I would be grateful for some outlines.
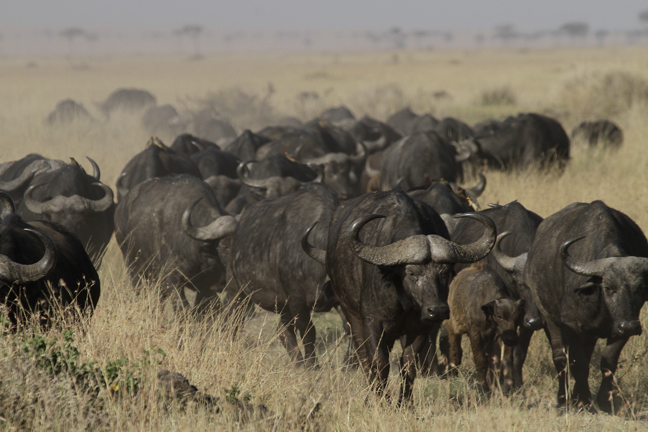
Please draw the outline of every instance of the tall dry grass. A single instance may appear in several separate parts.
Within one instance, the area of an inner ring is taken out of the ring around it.
[[[528,172],[510,174],[488,172],[488,186],[480,202],[507,202],[515,199],[545,217],[573,202],[599,199],[631,216],[644,230],[648,228],[646,185],[648,169],[646,107],[641,96],[647,76],[645,48],[419,52],[401,52],[396,64],[391,53],[297,54],[268,53],[218,55],[190,63],[180,58],[155,56],[84,58],[88,69],[74,69],[62,58],[2,58],[0,69],[0,162],[17,159],[32,151],[59,158],[90,156],[100,164],[105,182],[112,185],[126,162],[145,145],[147,138],[138,115],[122,113],[104,119],[94,105],[118,87],[141,87],[156,95],[160,104],[170,103],[187,112],[211,104],[239,129],[259,127],[265,122],[290,114],[305,120],[332,105],[345,104],[359,116],[367,114],[381,119],[405,106],[440,117],[452,115],[471,123],[527,111],[550,113],[562,121],[567,131],[590,115],[609,117],[623,128],[626,141],[617,153],[576,147],[565,174]],[[374,396],[361,372],[344,370],[342,362],[346,344],[337,314],[315,314],[320,369],[295,369],[278,341],[277,316],[259,311],[236,337],[218,315],[196,320],[160,304],[156,283],[141,285],[139,295],[128,279],[118,247],[112,242],[101,268],[102,296],[93,319],[66,329],[75,331],[72,344],[79,352],[79,363],[92,362],[92,370],[102,377],[120,363],[119,376],[142,380],[136,397],[110,382],[91,394],[68,371],[53,375],[39,363],[43,357],[25,349],[24,342],[35,338],[33,333],[0,336],[0,428],[8,430],[426,430],[645,430],[648,405],[648,344],[643,336],[633,337],[622,353],[618,376],[628,408],[619,416],[557,411],[554,407],[557,384],[545,335],[535,334],[525,368],[525,386],[518,395],[482,397],[474,390],[474,375],[468,347],[458,379],[422,378],[416,381],[412,406],[400,408]],[[222,412],[198,406],[184,407],[159,398],[156,374],[161,368],[180,372],[203,392],[221,398]],[[96,121],[49,127],[42,122],[57,101],[70,97],[86,105]],[[267,416],[243,421],[237,409],[227,409],[232,396],[268,406]],[[481,103],[484,92],[505,88],[515,97],[515,105]],[[61,329],[37,335],[59,343],[47,346],[43,355],[55,353],[66,341]],[[600,378],[597,349],[591,369],[591,386],[595,392]],[[389,388],[395,392],[399,380],[393,375]],[[621,95],[632,101],[617,109]],[[34,61],[39,67],[25,67]]]

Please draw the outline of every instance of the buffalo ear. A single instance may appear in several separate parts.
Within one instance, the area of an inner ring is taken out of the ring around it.
[[[519,309],[523,308],[525,304],[525,303],[524,299],[518,299],[515,303],[516,308]]]
[[[487,317],[491,317],[494,313],[494,310],[496,301],[492,301],[488,303],[481,306],[481,308],[484,312]]]

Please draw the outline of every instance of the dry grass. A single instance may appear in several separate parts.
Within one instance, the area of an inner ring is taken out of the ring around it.
[[[219,55],[190,63],[179,57],[146,56],[79,59],[90,67],[73,70],[63,58],[3,58],[0,64],[0,162],[17,159],[32,151],[56,158],[92,156],[101,166],[104,180],[112,185],[125,164],[148,140],[136,115],[122,114],[105,121],[93,105],[118,87],[142,87],[152,92],[161,104],[170,103],[185,111],[210,102],[241,130],[284,115],[295,115],[305,120],[330,105],[345,104],[358,115],[367,114],[381,118],[408,104],[417,111],[456,116],[470,123],[525,111],[548,112],[558,116],[568,131],[586,115],[608,115],[624,129],[625,145],[616,153],[576,149],[564,175],[487,173],[489,185],[480,201],[505,203],[515,199],[545,217],[572,202],[600,199],[631,216],[642,228],[648,229],[648,196],[644,193],[648,175],[646,104],[642,102],[641,83],[648,79],[646,48],[630,48],[432,52],[403,52],[394,64],[392,53],[296,54],[267,53]],[[558,412],[554,407],[556,384],[546,336],[535,334],[525,368],[526,383],[520,395],[481,397],[473,390],[472,362],[467,354],[460,378],[445,380],[434,377],[417,380],[411,407],[401,408],[373,397],[361,372],[342,370],[343,341],[339,317],[333,313],[316,315],[320,370],[295,370],[278,341],[276,316],[260,312],[236,338],[219,318],[195,320],[175,316],[159,304],[156,284],[146,285],[137,297],[126,275],[118,248],[112,243],[100,271],[103,293],[95,316],[74,334],[82,361],[96,361],[99,368],[126,357],[132,366],[122,374],[137,374],[144,380],[139,396],[117,396],[106,390],[91,398],[76,386],[71,376],[63,374],[52,380],[20,347],[27,334],[0,338],[0,424],[2,429],[55,430],[425,430],[646,430],[648,381],[645,336],[633,337],[623,352],[618,376],[630,410],[619,416]],[[161,367],[180,372],[203,392],[220,397],[236,387],[255,404],[265,404],[271,413],[265,418],[242,423],[233,409],[217,414],[204,408],[167,406],[156,399],[155,376]],[[44,126],[43,119],[65,97],[84,103],[96,120],[55,127]],[[478,104],[484,91],[508,86],[515,91],[516,106]],[[615,103],[619,91],[633,97],[621,110],[597,107]],[[593,361],[591,385],[595,391],[601,375]],[[606,76],[612,76],[617,90],[604,93]],[[573,80],[580,76],[594,77],[581,87]],[[45,337],[62,339],[62,333],[53,330]],[[451,97],[435,98],[433,93],[445,90]],[[160,348],[167,356],[150,356]],[[39,67],[26,68],[31,61]]]

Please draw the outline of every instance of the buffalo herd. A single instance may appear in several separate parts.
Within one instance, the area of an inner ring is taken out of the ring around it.
[[[360,366],[379,395],[384,392],[390,370],[390,354],[397,339],[403,350],[400,362],[402,385],[396,401],[408,402],[417,373],[455,376],[462,359],[461,336],[469,335],[480,390],[512,392],[523,386],[523,367],[534,331],[542,329],[548,337],[558,379],[558,404],[597,407],[611,413],[621,404],[615,373],[621,350],[631,336],[641,334],[640,310],[648,294],[648,243],[641,229],[629,217],[599,201],[572,204],[545,219],[516,201],[483,209],[477,201],[486,186],[485,170],[536,170],[558,176],[570,160],[570,138],[557,120],[532,112],[470,126],[455,118],[438,119],[403,109],[384,122],[366,116],[358,119],[345,107],[330,108],[309,122],[292,121],[238,134],[225,118],[210,109],[196,114],[194,134],[188,134],[173,106],[157,107],[155,97],[139,89],[120,89],[98,106],[107,117],[117,109],[146,110],[144,126],[153,133],[156,126],[178,134],[169,147],[155,135],[126,165],[116,180],[116,194],[100,180],[100,168],[90,157],[91,175],[73,158],[68,163],[34,154],[0,165],[0,299],[13,332],[34,317],[43,327],[55,324],[58,310],[90,315],[99,301],[100,283],[96,269],[114,231],[135,288],[144,280],[158,282],[162,296],[178,307],[229,314],[234,306],[256,306],[279,315],[280,339],[295,366],[318,367],[312,312],[336,310],[349,337],[348,364]],[[600,121],[580,124],[571,137],[583,136],[590,145],[621,146],[623,134],[614,123]],[[593,399],[588,382],[591,357],[598,338],[607,340],[601,356],[602,383]],[[65,100],[47,120],[51,123],[85,115],[82,106]],[[475,179],[475,187],[457,185]]]

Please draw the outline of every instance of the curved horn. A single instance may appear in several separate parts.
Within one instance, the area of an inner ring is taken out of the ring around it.
[[[214,241],[219,240],[229,235],[233,234],[237,226],[237,222],[235,218],[229,215],[224,215],[219,217],[208,225],[197,228],[192,225],[190,220],[191,214],[196,204],[204,198],[201,197],[192,203],[184,212],[182,216],[181,224],[184,231],[191,239],[202,241]]]
[[[10,283],[18,282],[23,283],[33,282],[43,278],[51,271],[56,264],[57,260],[57,249],[55,244],[48,236],[41,232],[30,228],[25,228],[24,230],[32,233],[39,237],[45,248],[45,252],[42,258],[37,263],[25,265],[15,262],[5,255],[0,255],[0,279]]]
[[[498,203],[488,203],[488,206],[492,208],[499,209],[504,207]]]
[[[305,143],[302,143],[298,145],[298,146],[295,150],[295,158],[297,161],[301,161],[301,153],[304,149],[305,145]]]
[[[32,162],[31,164],[27,166],[19,176],[11,180],[7,181],[0,181],[0,190],[10,192],[20,188],[21,187],[31,180],[34,175],[39,171],[47,168],[47,164],[45,160],[41,159]]]
[[[459,163],[465,162],[466,161],[472,156],[472,152],[471,151],[466,149],[462,149],[462,151],[457,153],[455,156],[455,161]]]
[[[96,182],[91,185],[101,187],[105,193],[103,198],[96,200],[89,199],[78,195],[67,197],[59,195],[46,201],[42,202],[38,201],[32,197],[33,190],[45,184],[32,185],[28,188],[24,195],[23,201],[26,207],[32,212],[38,214],[49,214],[69,210],[81,213],[94,212],[96,213],[106,211],[113,203],[114,196],[111,188],[100,182]]]
[[[371,220],[387,217],[385,215],[375,214],[370,214],[356,220],[349,228],[346,235],[348,238],[350,248],[358,257],[367,262],[376,265],[390,266],[402,264],[415,264],[424,262],[430,258],[430,251],[427,240],[426,235],[415,235],[385,246],[368,246],[360,242],[359,237],[359,233],[362,227]]]
[[[0,213],[0,220],[2,220],[9,215],[15,213],[15,205],[13,200],[9,194],[0,191],[0,201],[2,204],[2,210]]]
[[[366,146],[362,141],[358,141],[357,144],[362,148],[362,152],[357,154],[353,156],[349,156],[349,160],[355,165],[364,164],[369,154]]]
[[[378,139],[374,141],[363,141],[363,143],[365,147],[370,153],[374,153],[384,149],[388,143],[387,135],[384,132],[383,135]]]
[[[516,257],[510,257],[501,251],[500,246],[501,241],[511,233],[509,230],[498,235],[494,246],[491,253],[499,265],[505,270],[510,273],[520,273],[524,268],[528,257],[528,253],[524,253]]]
[[[327,264],[326,263],[326,251],[315,247],[310,244],[308,240],[310,233],[317,224],[317,220],[314,224],[307,229],[301,239],[301,245],[303,250],[309,257],[323,265]]]
[[[87,156],[86,157],[91,164],[93,169],[93,172],[92,177],[94,177],[98,182],[100,179],[101,173],[100,169],[98,165],[94,160]]]
[[[236,172],[238,177],[243,184],[254,188],[267,189],[268,187],[268,179],[251,179],[244,174],[249,171],[247,167],[247,163],[256,163],[256,160],[252,160],[247,162],[241,162],[237,167]]]
[[[317,175],[317,177],[311,182],[315,183],[324,183],[325,175],[325,170],[323,165],[316,163],[308,162],[310,163],[306,163],[306,167],[307,166],[314,171]]]
[[[461,218],[468,217],[476,220],[483,224],[485,228],[482,237],[475,242],[468,245],[459,245],[442,237],[434,235],[429,235],[428,239],[431,250],[431,257],[435,262],[444,263],[472,263],[483,259],[490,251],[495,243],[496,235],[496,226],[492,219],[485,215],[480,213],[464,213],[453,216],[456,218]]]
[[[473,187],[464,189],[469,195],[473,195],[474,197],[478,197],[482,194],[485,189],[486,185],[486,177],[481,173],[479,173],[479,183]]]
[[[585,236],[575,238],[571,239],[561,244],[559,251],[560,251],[561,258],[565,266],[574,273],[584,276],[593,276],[602,277],[605,270],[612,262],[621,258],[606,258],[588,262],[577,262],[568,254],[568,248],[574,243],[585,238]]]
[[[369,165],[371,164],[367,162],[366,164],[365,162],[365,171],[369,178],[371,178],[380,173],[381,173],[381,171],[373,168]]]

